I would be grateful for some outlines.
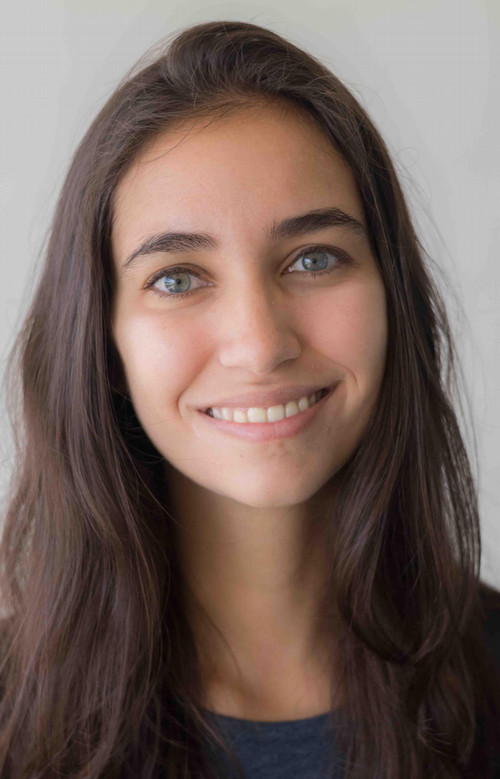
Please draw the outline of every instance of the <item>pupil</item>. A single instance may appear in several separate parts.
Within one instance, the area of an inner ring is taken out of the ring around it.
[[[318,267],[322,270],[326,268],[328,263],[327,253],[320,251],[312,252],[310,253],[314,256],[307,255],[303,261],[304,266],[308,269],[317,269]],[[320,259],[315,258],[314,255],[319,255]]]
[[[185,273],[178,272],[169,277],[164,277],[163,280],[164,286],[167,290],[176,292],[175,291],[179,289],[181,292],[189,290],[190,283],[189,276]]]

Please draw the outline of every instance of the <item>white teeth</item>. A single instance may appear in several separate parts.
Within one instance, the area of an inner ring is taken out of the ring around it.
[[[263,408],[251,407],[253,408],[249,408],[246,414],[249,422],[267,422],[268,420],[266,410]],[[245,412],[239,412],[244,416],[245,416]],[[243,421],[247,421],[245,418]]]
[[[296,401],[289,401],[286,405],[285,410],[286,408],[286,416],[289,417],[294,415],[298,413],[299,411],[300,410]]]
[[[308,396],[301,397],[297,402],[293,400],[284,405],[276,405],[268,408],[254,407],[246,409],[235,409],[226,407],[209,409],[208,413],[215,418],[238,423],[252,423],[275,422],[295,415],[307,409],[320,399],[321,395],[321,390]]]

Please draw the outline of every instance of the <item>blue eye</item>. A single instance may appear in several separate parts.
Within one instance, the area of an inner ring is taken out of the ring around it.
[[[291,266],[287,268],[287,273],[298,274],[311,278],[328,274],[350,261],[347,255],[339,250],[321,246],[313,246],[299,252]],[[205,285],[193,287],[190,277],[202,280],[200,275],[191,269],[184,266],[178,266],[160,270],[147,282],[145,289],[150,289],[161,297],[184,298],[192,294]],[[303,264],[301,270],[291,270],[299,261]],[[329,264],[329,258],[335,258],[335,263]]]
[[[150,285],[153,290],[164,296],[177,297],[175,298],[183,297],[195,290],[191,288],[191,283],[189,279],[190,276],[200,279],[200,276],[193,271],[183,267],[178,267],[161,271],[159,275],[157,274],[153,278]]]
[[[300,252],[297,258],[292,265],[294,265],[300,261],[302,264],[302,269],[309,271],[304,275],[315,277],[324,273],[328,273],[335,269],[339,264],[343,264],[348,260],[342,252],[329,250],[327,247],[318,246],[314,246]],[[336,258],[336,263],[331,267],[328,260],[329,256]],[[294,273],[297,271],[291,271],[289,267],[288,272]]]

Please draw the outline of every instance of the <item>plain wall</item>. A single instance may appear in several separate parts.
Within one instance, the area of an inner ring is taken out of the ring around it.
[[[248,21],[273,29],[321,59],[353,90],[381,131],[397,164],[422,242],[447,277],[451,288],[441,287],[447,301],[465,377],[465,389],[471,401],[471,417],[462,421],[479,487],[483,546],[481,577],[500,588],[500,309],[499,305],[500,185],[498,140],[500,136],[500,3],[496,0],[313,0],[275,0],[271,3],[144,0],[23,0],[4,4],[0,13],[1,112],[0,135],[0,224],[3,257],[0,266],[0,355],[3,368],[41,267],[40,255],[58,193],[74,150],[97,111],[113,91],[119,79],[149,47],[164,36],[197,22],[226,19]],[[1,414],[0,487],[5,495],[12,453],[8,422],[4,407]],[[473,446],[472,429],[477,436],[477,464]]]

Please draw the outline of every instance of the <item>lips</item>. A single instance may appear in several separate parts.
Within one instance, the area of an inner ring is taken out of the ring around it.
[[[334,396],[340,381],[328,388],[318,401],[303,412],[285,418],[275,422],[250,423],[233,422],[214,418],[200,409],[198,411],[200,417],[204,420],[203,424],[209,425],[206,429],[212,430],[217,434],[243,439],[255,443],[264,442],[273,440],[289,438],[306,431],[321,414],[321,411],[329,401],[330,397]]]

